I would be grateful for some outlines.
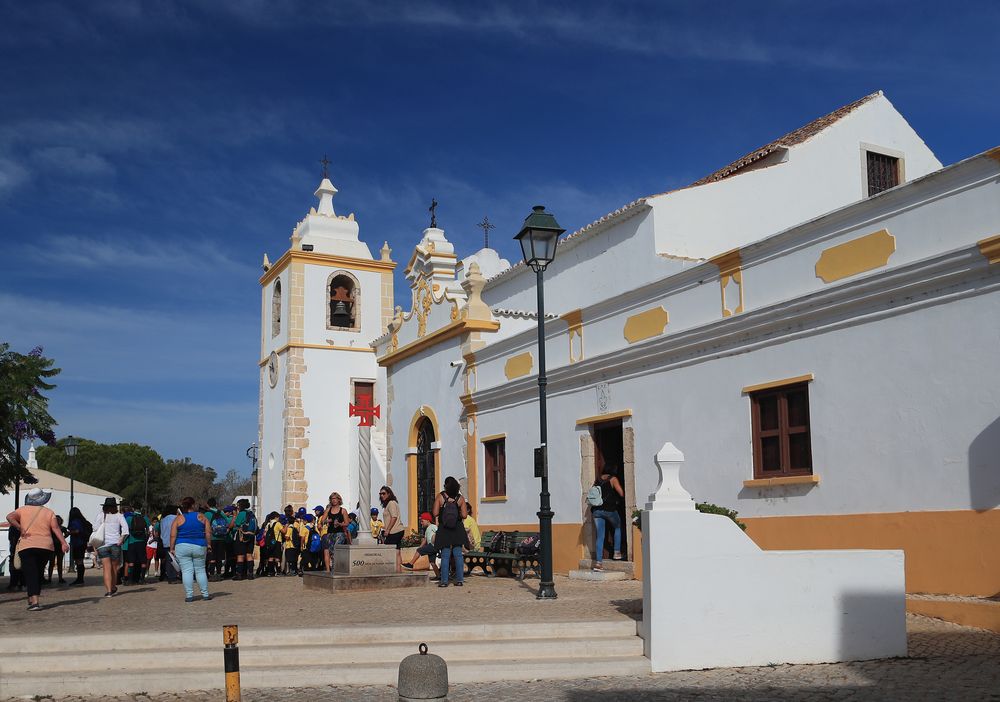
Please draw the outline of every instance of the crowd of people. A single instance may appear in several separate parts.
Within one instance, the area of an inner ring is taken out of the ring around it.
[[[362,529],[358,514],[345,509],[340,493],[331,493],[327,504],[311,509],[286,504],[282,512],[272,511],[259,521],[246,498],[220,508],[215,497],[202,502],[187,496],[177,505],[168,505],[157,515],[148,515],[109,496],[92,522],[75,506],[65,521],[45,506],[52,494],[36,488],[25,495],[24,505],[7,516],[11,546],[11,579],[7,589],[27,589],[29,610],[37,612],[46,565],[50,584],[54,567],[62,584],[64,554],[68,553],[77,577],[69,586],[83,585],[88,553],[102,574],[106,598],[113,598],[121,586],[145,583],[150,576],[169,583],[183,582],[186,603],[195,601],[195,582],[202,600],[211,600],[209,582],[252,580],[256,577],[301,576],[305,571],[331,570],[335,546],[353,543]],[[367,529],[378,543],[397,546],[396,571],[412,570],[418,556],[427,556],[439,587],[447,587],[454,571],[454,586],[464,586],[463,550],[480,548],[481,534],[455,478],[448,477],[430,512],[419,515],[423,534],[417,556],[404,564],[399,555],[405,531],[398,501],[389,485],[379,489],[379,506],[369,509]]]

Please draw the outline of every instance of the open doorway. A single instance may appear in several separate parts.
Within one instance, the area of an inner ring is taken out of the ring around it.
[[[625,459],[623,424],[621,418],[610,422],[595,423],[593,427],[595,480],[605,471],[606,466],[615,466],[617,475],[626,497],[620,501],[618,510],[621,523],[621,553],[630,554],[628,541],[631,519],[627,518],[630,489],[624,468]],[[606,529],[605,546],[609,554],[613,553],[613,530]]]

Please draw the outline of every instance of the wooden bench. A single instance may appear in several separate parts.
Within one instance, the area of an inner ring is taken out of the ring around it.
[[[518,580],[523,580],[529,570],[533,571],[540,578],[540,565],[537,555],[524,555],[516,553],[516,549],[522,540],[530,536],[537,536],[539,532],[507,532],[507,545],[504,552],[497,553],[489,552],[485,550],[492,541],[496,531],[488,531],[483,533],[481,542],[483,550],[466,552],[464,556],[467,572],[471,575],[477,566],[489,577],[495,577],[498,570],[502,567],[507,569],[511,573],[517,572]]]

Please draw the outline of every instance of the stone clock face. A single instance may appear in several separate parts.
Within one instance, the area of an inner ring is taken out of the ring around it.
[[[270,387],[275,388],[278,378],[278,359],[275,353],[273,351],[270,355],[268,362],[268,376]]]

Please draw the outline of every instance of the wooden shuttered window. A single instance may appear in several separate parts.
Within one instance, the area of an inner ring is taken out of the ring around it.
[[[752,419],[754,479],[806,475],[812,475],[808,383],[799,383],[750,393]]]
[[[505,439],[501,438],[484,442],[486,482],[486,497],[497,497],[506,496],[506,473],[505,450]]]

